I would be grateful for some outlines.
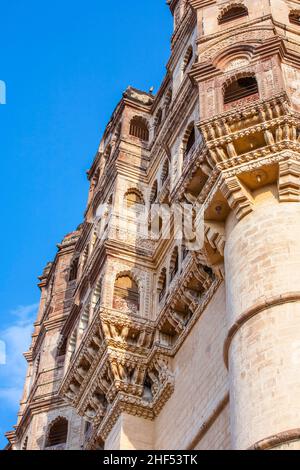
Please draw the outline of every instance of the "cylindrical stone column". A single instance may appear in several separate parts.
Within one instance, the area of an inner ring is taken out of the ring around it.
[[[226,223],[226,240],[225,258],[228,322],[229,331],[225,347],[225,359],[228,363],[230,380],[231,422],[233,449],[247,449],[251,448],[266,449],[300,449],[300,202],[278,203],[276,188],[268,187],[255,194],[254,211],[238,222],[232,213]]]

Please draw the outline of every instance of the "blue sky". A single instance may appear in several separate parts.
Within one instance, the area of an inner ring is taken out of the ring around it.
[[[153,85],[157,90],[165,72],[165,65],[169,56],[172,19],[164,0],[152,0],[148,3],[137,0],[106,2],[99,0],[71,0],[44,2],[37,0],[12,0],[2,4],[0,36],[1,44],[0,80],[5,81],[7,89],[7,105],[0,105],[1,203],[1,215],[2,229],[0,233],[1,252],[0,287],[0,363],[4,361],[1,345],[6,344],[6,365],[0,365],[0,447],[7,443],[2,434],[15,424],[26,364],[21,354],[28,349],[32,327],[39,299],[39,291],[36,284],[46,262],[55,256],[56,244],[82,221],[87,197],[88,185],[85,172],[90,166],[97,149],[104,128],[123,91],[130,85],[147,90]]]

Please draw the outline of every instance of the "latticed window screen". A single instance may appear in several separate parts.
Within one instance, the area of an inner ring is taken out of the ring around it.
[[[236,6],[231,8],[223,14],[219,20],[219,24],[223,24],[248,15],[248,11],[246,7],[240,6]]]
[[[139,117],[135,117],[131,120],[130,127],[130,135],[131,135],[145,141],[149,141],[149,132],[147,124],[145,120]]]
[[[224,98],[224,103],[227,104],[259,93],[257,81],[255,77],[246,77],[240,78],[234,82],[225,89]]]

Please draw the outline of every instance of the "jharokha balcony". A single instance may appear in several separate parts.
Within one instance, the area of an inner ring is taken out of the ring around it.
[[[97,429],[95,440],[104,439],[122,411],[131,410],[138,415],[153,419],[159,412],[173,391],[174,385],[174,377],[169,366],[169,361],[205,308],[211,297],[219,286],[220,280],[191,253],[186,259],[181,272],[176,274],[166,292],[166,301],[156,321],[145,319],[134,313],[106,308],[98,303],[92,320],[77,350],[72,356],[66,370],[59,392],[92,426],[93,430]]]

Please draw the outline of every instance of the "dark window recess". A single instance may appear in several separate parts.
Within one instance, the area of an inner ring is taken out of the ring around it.
[[[240,78],[236,81],[227,87],[224,94],[224,103],[227,104],[259,93],[257,81],[255,77],[243,77],[245,78]]]
[[[155,125],[156,131],[157,132],[162,122],[162,110],[160,109],[157,113],[156,117],[156,121]]]
[[[66,443],[67,441],[68,427],[68,421],[65,419],[60,419],[57,421],[51,426],[47,442],[47,447],[51,447]]]
[[[69,280],[70,282],[75,280],[77,279],[78,269],[79,259],[77,259],[73,261],[70,268],[70,273]]]
[[[174,261],[174,266],[172,267],[171,274],[171,280],[173,280],[178,272],[179,268],[179,260],[178,253]]]
[[[189,136],[186,146],[186,154],[187,156],[192,149],[195,143],[195,128],[193,127]]]
[[[183,261],[187,256],[188,254],[188,250],[185,245],[182,249],[182,255]]]
[[[166,293],[166,284],[163,284],[162,288],[159,295],[159,301],[161,302],[163,299]]]
[[[300,26],[300,11],[299,13],[297,12],[292,12],[291,14],[290,12],[289,19],[290,23],[295,24],[299,26]]]
[[[159,282],[159,301],[160,303],[163,299],[166,293],[167,289],[167,281],[166,270],[164,269],[161,274]]]
[[[131,120],[130,127],[130,135],[131,135],[145,141],[149,141],[149,132],[147,124],[145,120],[141,118],[137,117]]]
[[[169,176],[169,163],[170,162],[166,161],[163,167],[162,174],[162,179],[161,177],[162,183],[162,184],[166,181]]]
[[[225,12],[219,20],[219,24],[223,24],[234,20],[243,17],[248,16],[248,11],[246,7],[238,6],[231,8],[226,12]]]
[[[188,69],[189,65],[190,65],[193,58],[193,49],[190,47],[185,58],[184,65],[184,72]]]
[[[150,204],[154,204],[156,202],[158,195],[158,186],[157,181],[156,181],[153,186],[151,190],[150,200]]]

